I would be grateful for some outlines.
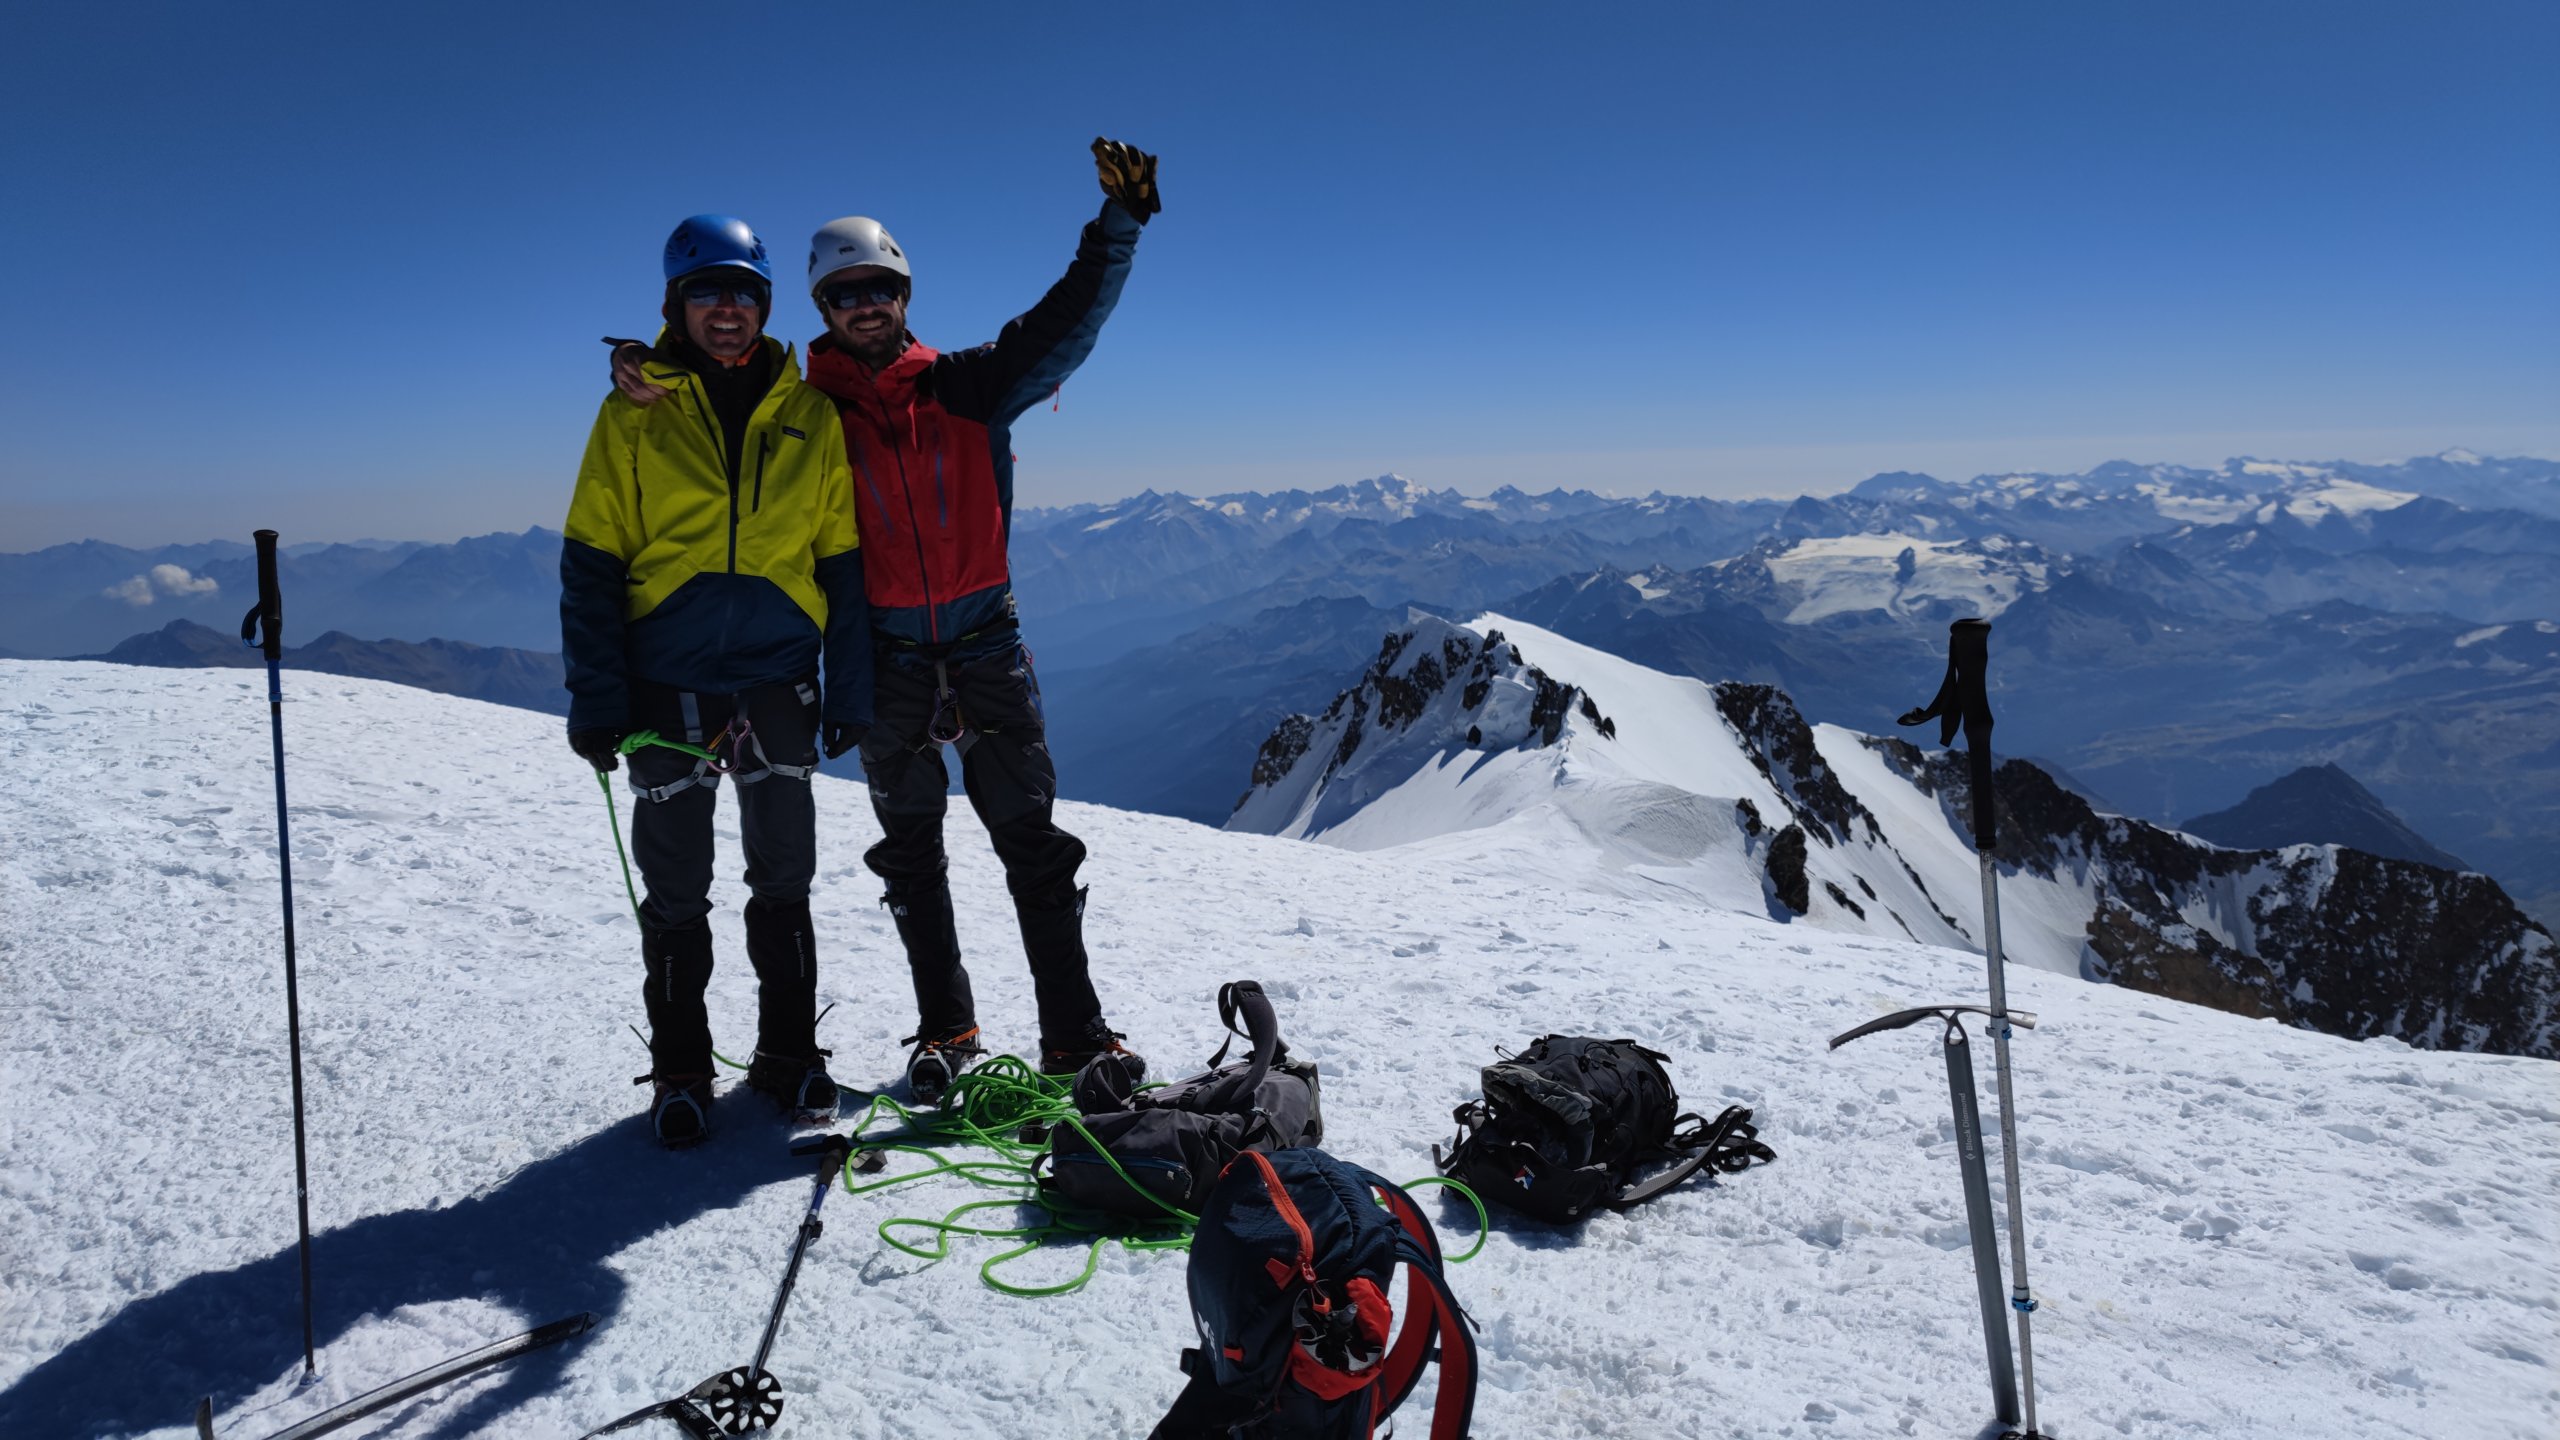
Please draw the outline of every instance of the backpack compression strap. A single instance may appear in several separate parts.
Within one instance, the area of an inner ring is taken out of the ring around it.
[[[1442,1370],[1429,1440],[1468,1440],[1477,1380],[1477,1355],[1471,1327],[1441,1274],[1441,1253],[1433,1228],[1404,1189],[1373,1175],[1365,1175],[1407,1235],[1396,1250],[1409,1278],[1405,1302],[1405,1326],[1383,1363],[1377,1419],[1385,1419],[1409,1397],[1426,1362],[1437,1357]]]
[[[1774,1151],[1756,1139],[1757,1130],[1750,1122],[1753,1112],[1742,1106],[1729,1106],[1712,1122],[1701,1122],[1698,1128],[1675,1142],[1678,1149],[1687,1152],[1682,1160],[1653,1177],[1629,1186],[1604,1203],[1614,1209],[1626,1209],[1649,1200],[1677,1186],[1699,1170],[1711,1165],[1722,1173],[1738,1173],[1755,1161],[1775,1161]]]

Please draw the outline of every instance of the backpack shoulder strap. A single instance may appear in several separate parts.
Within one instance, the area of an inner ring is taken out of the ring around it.
[[[1423,1365],[1436,1358],[1442,1370],[1429,1440],[1467,1440],[1477,1384],[1477,1357],[1471,1321],[1464,1315],[1441,1273],[1441,1250],[1431,1224],[1404,1188],[1363,1172],[1405,1234],[1396,1251],[1409,1278],[1404,1301],[1404,1326],[1380,1367],[1378,1419],[1391,1415],[1416,1388]]]
[[[1408,1255],[1406,1269],[1411,1278],[1407,1303],[1416,1318],[1427,1305],[1432,1335],[1437,1344],[1416,1359],[1437,1359],[1441,1370],[1428,1440],[1469,1440],[1477,1386],[1478,1367],[1473,1322],[1465,1316],[1437,1264],[1423,1264]],[[1409,1396],[1420,1367],[1417,1362],[1415,1375],[1404,1379],[1400,1391],[1386,1391],[1397,1403]],[[1380,1411],[1382,1417],[1394,1409],[1390,1404]]]

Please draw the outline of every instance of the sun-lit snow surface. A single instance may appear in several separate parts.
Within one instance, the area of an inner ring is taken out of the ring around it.
[[[1501,633],[1530,666],[1588,693],[1615,730],[1605,737],[1579,709],[1568,712],[1555,745],[1522,744],[1513,721],[1526,719],[1528,699],[1505,704],[1504,680],[1479,711],[1468,711],[1454,681],[1401,733],[1368,719],[1353,757],[1337,771],[1320,776],[1341,722],[1318,726],[1305,758],[1279,784],[1252,792],[1228,824],[1234,830],[1316,839],[1348,850],[1387,850],[1463,868],[1537,875],[1628,896],[1682,894],[1719,909],[1766,914],[1762,842],[1748,844],[1735,802],[1748,801],[1771,829],[1788,823],[1788,810],[1717,709],[1709,686],[1693,677],[1668,675],[1503,615],[1485,614],[1459,626],[1418,614],[1397,670],[1407,674],[1451,632]],[[1859,732],[1827,724],[1813,728],[1822,761],[1877,819],[1882,843],[1859,830],[1806,852],[1814,927],[1966,947],[1982,935],[1978,861],[1936,800],[1893,771]],[[2097,891],[2086,874],[2013,872],[2002,880],[2004,944],[2013,962],[2077,976]],[[2231,902],[2186,918],[2229,942],[2243,938],[2245,887],[2230,887]],[[1853,910],[1833,898],[1829,885],[1852,898]]]
[[[749,1358],[807,1189],[782,1127],[746,1095],[723,1099],[709,1146],[661,1154],[636,1122],[636,952],[596,788],[545,717],[365,681],[286,677],[324,1380],[298,1393],[290,1141],[263,676],[0,661],[0,749],[14,786],[0,894],[0,1078],[0,1435],[181,1437],[196,1394],[213,1393],[224,1436],[262,1436],[333,1400],[498,1333],[583,1307],[605,1324],[575,1348],[386,1412],[380,1436],[568,1436]],[[1324,1064],[1332,1148],[1394,1176],[1419,1176],[1491,1048],[1558,1027],[1631,1034],[1668,1051],[1690,1105],[1752,1104],[1779,1163],[1566,1232],[1510,1221],[1452,1280],[1484,1329],[1480,1436],[1974,1436],[1987,1408],[1942,1071],[1923,1031],[1824,1051],[1823,1037],[1908,1002],[1981,998],[1980,960],[1955,951],[1703,911],[1687,896],[1580,889],[1565,833],[1548,853],[1377,856],[1072,805],[1063,820],[1090,843],[1096,972],[1115,1019],[1169,1069],[1213,1048],[1217,981],[1263,978],[1297,1047]],[[2544,1062],[2356,1044],[2021,969],[2010,993],[2044,1023],[2017,1043],[2043,1417],[2058,1436],[2548,1437],[2559,1423],[2560,1073]],[[1180,1257],[1112,1258],[1083,1295],[1031,1303],[986,1292],[967,1261],[928,1266],[885,1249],[871,1226],[968,1198],[951,1188],[833,1201],[772,1363],[790,1394],[784,1437],[1143,1436],[1176,1389],[1188,1327]],[[821,985],[841,1075],[884,1080],[910,1015],[888,925],[858,856],[874,832],[858,788],[822,779]],[[999,1042],[1026,1042],[1031,1008],[995,869],[962,821],[953,862],[984,1015]],[[726,852],[714,1010],[723,1044],[744,1046],[753,990],[738,949],[734,848]]]
[[[1781,618],[1788,624],[1808,624],[1839,615],[1874,610],[1901,616],[1934,605],[1958,607],[1959,612],[1994,619],[2025,593],[2045,588],[2049,567],[2030,548],[1999,538],[1951,542],[1933,541],[1902,533],[1800,538],[1764,558],[1766,567],[1795,603]]]

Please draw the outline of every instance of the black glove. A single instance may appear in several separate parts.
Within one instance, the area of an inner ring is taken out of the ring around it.
[[[823,746],[824,755],[829,759],[838,758],[859,746],[867,733],[869,727],[842,722],[829,722],[824,726]]]
[[[1156,183],[1157,161],[1155,156],[1118,142],[1098,137],[1092,143],[1102,190],[1142,224],[1162,209]]]
[[[599,774],[614,771],[619,765],[619,746],[627,733],[615,728],[593,727],[570,730],[568,737],[570,747],[582,758],[588,761]]]

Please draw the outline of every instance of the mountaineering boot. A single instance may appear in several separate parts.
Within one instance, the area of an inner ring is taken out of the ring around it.
[[[954,1081],[988,1053],[979,1038],[979,1030],[973,1026],[958,1034],[932,1039],[919,1033],[900,1042],[913,1045],[906,1072],[911,1096],[920,1105],[939,1105],[947,1095]]]
[[[1119,1042],[1126,1037],[1108,1028],[1101,1016],[1101,1006],[1090,981],[1081,925],[1090,889],[1078,889],[1063,903],[1037,904],[1017,899],[1017,917],[1034,983],[1042,1034],[1042,1072],[1053,1074],[1073,1073],[1098,1054],[1118,1055],[1133,1084],[1145,1073],[1145,1061]]]
[[[758,976],[759,1025],[757,1046],[745,1083],[790,1111],[833,1113],[837,1105],[837,1088],[824,1067],[829,1053],[816,1045],[814,934],[807,901],[777,902],[755,897],[746,904],[744,915],[749,959]]]
[[[672,1149],[692,1145],[708,1137],[707,1111],[712,1099],[710,1076],[672,1077],[653,1074],[637,1077],[640,1082],[656,1082],[649,1114],[654,1135],[662,1145]]]
[[[711,1100],[712,1044],[704,998],[713,967],[711,933],[707,919],[698,919],[684,926],[643,929],[644,1003],[649,1022],[652,1072],[637,1079],[655,1084],[649,1113],[656,1138],[670,1147],[691,1144],[708,1136],[707,1110]]]
[[[924,883],[891,884],[880,902],[891,912],[909,963],[918,1012],[917,1036],[954,1039],[977,1028],[971,982],[962,960],[948,885],[938,876]]]
[[[1143,1056],[1122,1044],[1125,1034],[1110,1029],[1103,1018],[1097,1014],[1081,1028],[1062,1037],[1043,1034],[1040,1070],[1048,1075],[1075,1075],[1098,1057],[1115,1057],[1133,1089],[1146,1075],[1146,1062]]]

